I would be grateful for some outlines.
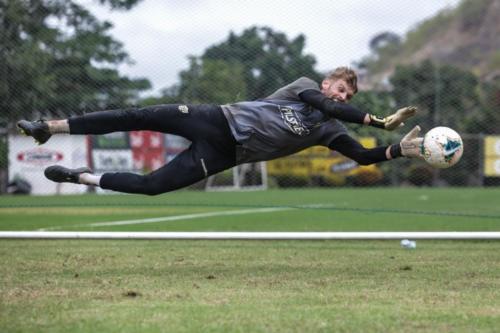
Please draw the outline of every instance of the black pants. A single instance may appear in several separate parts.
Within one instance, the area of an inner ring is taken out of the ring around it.
[[[69,119],[70,134],[102,134],[119,131],[149,130],[178,135],[186,138],[192,142],[191,146],[186,150],[182,152],[166,165],[146,175],[141,175],[125,172],[103,174],[100,183],[101,188],[122,192],[155,195],[185,187],[212,175],[236,165],[235,150],[236,142],[230,130],[226,119],[218,105],[174,105],[160,105],[136,109],[101,111],[75,117]]]

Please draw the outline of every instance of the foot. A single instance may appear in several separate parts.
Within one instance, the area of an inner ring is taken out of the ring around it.
[[[80,184],[79,178],[82,173],[92,173],[92,170],[86,167],[79,168],[73,169],[66,168],[58,165],[54,165],[46,168],[44,173],[47,179],[60,183],[64,182],[68,182],[73,183]]]
[[[48,141],[51,136],[48,125],[45,121],[41,120],[32,122],[26,120],[22,120],[17,123],[17,126],[24,135],[33,137],[38,144],[42,144]]]

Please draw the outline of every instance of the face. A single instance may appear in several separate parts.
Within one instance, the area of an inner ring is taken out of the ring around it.
[[[322,83],[321,91],[325,96],[338,102],[347,103],[350,101],[354,94],[353,89],[347,84],[345,80],[341,79],[332,80],[328,79],[324,79]]]

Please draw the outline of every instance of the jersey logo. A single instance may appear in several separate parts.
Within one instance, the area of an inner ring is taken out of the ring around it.
[[[279,110],[282,118],[287,127],[295,134],[302,136],[308,135],[310,132],[299,119],[295,111],[289,107],[283,106],[279,106]]]

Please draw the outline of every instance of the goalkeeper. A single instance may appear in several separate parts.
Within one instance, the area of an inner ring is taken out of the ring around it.
[[[400,143],[368,149],[351,137],[341,121],[356,123],[388,130],[393,130],[403,125],[404,121],[415,114],[417,109],[411,106],[400,109],[384,119],[362,111],[347,104],[357,91],[357,75],[351,68],[339,67],[331,73],[319,84],[308,78],[303,77],[283,87],[264,99],[224,105],[191,105],[173,104],[152,106],[141,108],[101,111],[61,120],[35,121],[20,120],[17,125],[24,134],[31,136],[40,144],[45,143],[53,134],[103,134],[118,131],[150,130],[182,136],[192,141],[190,147],[176,156],[171,162],[148,174],[143,175],[126,172],[95,174],[88,168],[70,169],[57,165],[48,167],[45,171],[45,177],[56,182],[67,182],[98,186],[102,188],[121,192],[154,195],[186,187],[209,176],[243,163],[269,160],[292,154],[315,145],[321,145],[337,151],[363,165],[381,162],[403,156],[421,158],[420,148],[422,140],[418,135],[420,128],[416,127],[405,136]]]

